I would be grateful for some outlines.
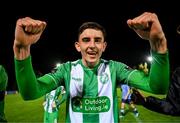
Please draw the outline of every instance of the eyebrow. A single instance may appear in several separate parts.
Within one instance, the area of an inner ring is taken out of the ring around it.
[[[96,37],[93,39],[102,39],[102,37]]]
[[[98,40],[102,40],[102,37],[95,37],[93,38],[97,40],[98,38]],[[90,37],[83,37],[82,40],[86,40],[91,38]]]

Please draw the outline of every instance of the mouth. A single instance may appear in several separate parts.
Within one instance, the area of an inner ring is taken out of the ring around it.
[[[95,57],[97,54],[97,52],[95,51],[87,51],[87,54],[92,57]]]

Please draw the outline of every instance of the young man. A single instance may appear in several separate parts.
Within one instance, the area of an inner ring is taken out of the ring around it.
[[[65,96],[66,90],[65,92],[64,86],[59,86],[59,87],[54,90],[53,90],[45,95],[45,101],[43,102],[44,110],[45,110],[44,115],[44,123],[56,123],[58,122],[58,118],[60,105],[61,104],[65,101],[66,94]],[[60,94],[62,96],[60,100],[59,98]]]
[[[4,106],[5,100],[4,102],[5,98],[5,93],[7,85],[8,80],[8,76],[5,69],[1,64],[0,67],[0,122],[7,122],[6,117],[5,119]]]
[[[122,98],[121,102],[120,113],[120,118],[123,118],[125,115],[125,104],[129,104],[129,107],[133,109],[132,110],[134,114],[135,117],[138,117],[139,115],[139,113],[136,107],[135,106],[131,96],[132,96],[132,88],[126,84],[122,84],[120,85],[121,87],[121,93],[122,97],[120,98]]]
[[[111,60],[108,61],[100,58],[105,49],[107,44],[106,39],[106,33],[104,28],[100,25],[94,22],[87,22],[81,25],[79,29],[78,39],[75,43],[76,50],[82,54],[82,58],[76,61],[72,62],[63,63],[55,73],[46,74],[40,78],[36,78],[32,67],[30,51],[30,46],[38,41],[46,26],[46,22],[29,18],[29,17],[18,19],[16,24],[14,46],[13,46],[15,58],[15,67],[17,83],[21,94],[24,100],[30,100],[38,98],[61,85],[64,85],[67,93],[66,109],[66,122],[76,122],[80,123],[87,122],[96,122],[101,123],[118,122],[118,104],[116,92],[117,82],[127,83],[131,86],[154,93],[166,93],[168,88],[169,74],[169,63],[167,46],[167,42],[165,36],[158,19],[157,15],[154,13],[145,12],[139,16],[127,21],[128,26],[136,32],[142,39],[149,40],[151,48],[152,57],[155,59],[151,66],[151,72],[148,76],[137,70],[133,70],[123,63]]]

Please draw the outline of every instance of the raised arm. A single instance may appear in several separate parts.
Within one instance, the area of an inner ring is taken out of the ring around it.
[[[167,42],[163,31],[160,23],[156,14],[154,13],[145,12],[139,16],[134,18],[135,19],[129,19],[127,22],[128,26],[134,30],[142,39],[149,40],[150,44],[152,50],[158,53],[166,53],[167,49]]]
[[[145,12],[144,13],[139,16],[138,16],[133,19],[129,19],[127,22],[128,26],[136,32],[142,39],[149,40],[151,48],[151,52],[153,60],[151,63],[151,66],[149,74],[148,79],[146,79],[139,77],[139,79],[137,79],[137,82],[133,84],[135,85],[139,85],[136,87],[139,87],[144,90],[159,94],[164,94],[167,92],[169,85],[169,61],[168,54],[167,43],[164,32],[163,31],[160,23],[156,14],[155,13]],[[132,81],[136,81],[136,80],[132,78],[138,78],[139,74],[135,72],[131,77]],[[139,81],[143,81],[142,83],[138,82]]]
[[[46,26],[46,23],[43,21],[37,20],[27,17],[19,19],[18,19],[16,24],[15,33],[14,46],[13,46],[15,58],[14,60],[15,62],[15,70],[17,83],[19,91],[21,94],[24,100],[30,100],[38,98],[41,96],[45,95],[48,92],[56,87],[56,84],[52,78],[47,76],[41,77],[41,79],[37,79],[35,74],[33,68],[31,61],[30,52],[30,46],[38,41]]]
[[[30,54],[30,46],[38,41],[46,26],[46,22],[38,20],[35,20],[29,17],[25,17],[25,18],[18,19],[16,24],[15,33],[14,45],[13,47],[15,58],[18,60],[23,60],[27,58]]]

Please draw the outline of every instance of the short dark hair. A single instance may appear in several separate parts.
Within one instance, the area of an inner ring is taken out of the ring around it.
[[[79,38],[79,37],[83,31],[87,29],[91,29],[100,30],[103,34],[105,41],[106,39],[106,31],[104,27],[96,22],[85,22],[79,27],[78,34],[78,40]]]

